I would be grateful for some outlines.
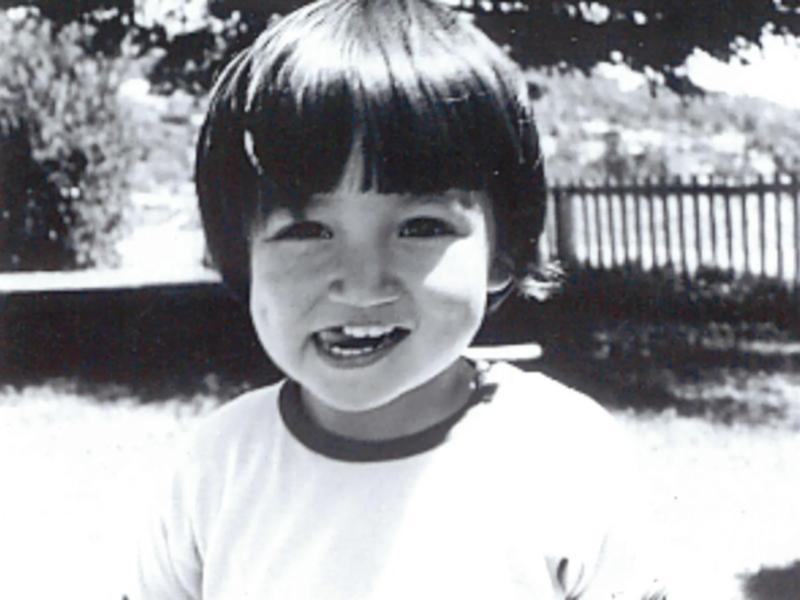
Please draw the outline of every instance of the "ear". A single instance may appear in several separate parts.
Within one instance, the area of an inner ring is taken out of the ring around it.
[[[513,281],[514,267],[513,262],[505,253],[499,252],[493,256],[489,270],[487,287],[489,294],[498,294],[508,289]]]

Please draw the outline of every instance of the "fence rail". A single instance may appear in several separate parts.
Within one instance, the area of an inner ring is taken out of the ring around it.
[[[596,184],[577,183],[551,186],[548,200],[549,208],[542,250],[547,257],[601,269],[633,264],[645,270],[666,266],[691,276],[702,267],[712,267],[760,277],[776,278],[800,287],[800,179],[795,175],[780,174],[769,180],[761,178],[748,183],[733,184],[710,181],[671,179]]]

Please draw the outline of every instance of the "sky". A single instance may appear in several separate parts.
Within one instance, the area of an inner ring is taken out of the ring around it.
[[[722,92],[737,95],[759,97],[792,108],[800,109],[800,43],[799,39],[770,35],[765,35],[762,40],[763,48],[753,47],[745,51],[742,56],[743,60],[736,60],[724,63],[701,51],[695,51],[690,57],[686,65],[689,76],[695,84],[709,91]],[[622,66],[603,65],[600,69],[600,73],[617,80],[623,89],[631,89],[644,84],[644,77]]]
[[[763,49],[753,48],[744,54],[749,63],[722,63],[703,53],[695,52],[687,63],[689,73],[695,83],[712,91],[723,91],[737,95],[751,95],[764,98],[792,108],[800,108],[800,42],[795,38],[787,38],[775,36],[764,36],[763,41]]]

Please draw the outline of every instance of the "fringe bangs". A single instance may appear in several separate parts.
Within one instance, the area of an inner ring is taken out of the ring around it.
[[[356,147],[361,152],[363,162],[361,188],[387,193],[428,193],[454,188],[486,189],[493,175],[528,159],[518,122],[531,119],[525,91],[513,88],[512,78],[502,71],[516,69],[503,53],[473,28],[460,27],[454,15],[435,4],[421,2],[352,0],[314,4],[284,19],[249,51],[245,71],[239,74],[249,79],[243,104],[246,130],[253,136],[253,166],[298,202],[314,194],[333,191]]]

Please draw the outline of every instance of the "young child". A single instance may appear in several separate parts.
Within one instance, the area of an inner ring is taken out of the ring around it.
[[[462,358],[488,309],[522,283],[534,259],[546,207],[543,167],[525,82],[517,66],[470,22],[429,0],[320,0],[281,19],[226,68],[216,85],[197,149],[197,186],[208,245],[226,283],[247,301],[261,344],[287,380],[242,396],[207,417],[193,437],[140,548],[135,580],[126,592],[130,599],[207,599],[354,600],[622,598],[634,578],[614,533],[626,515],[628,454],[612,421],[597,404],[541,374],[525,373],[503,362],[486,368]]]

